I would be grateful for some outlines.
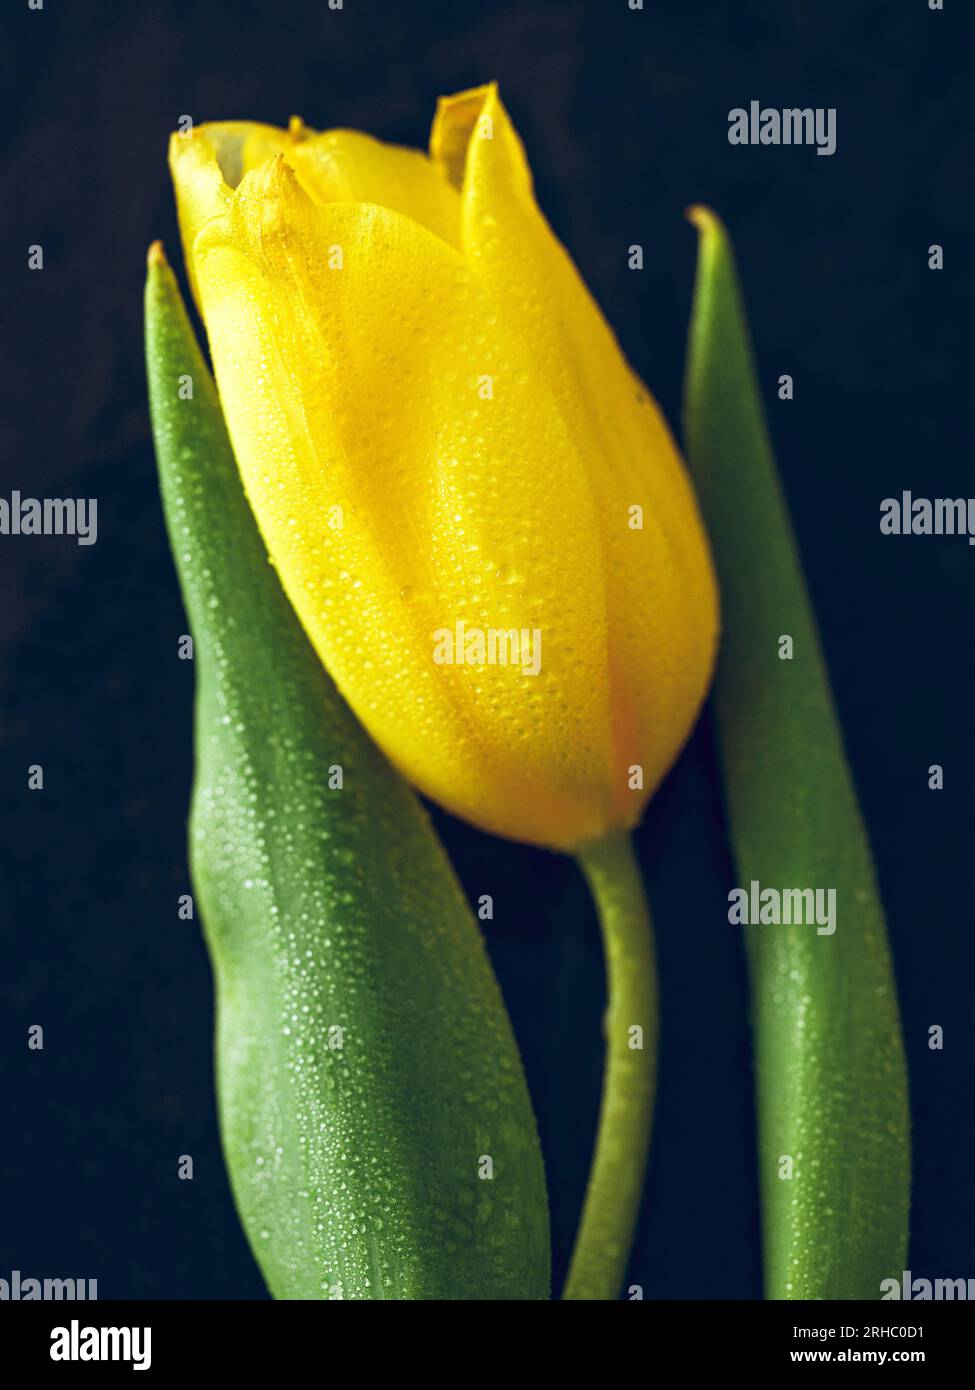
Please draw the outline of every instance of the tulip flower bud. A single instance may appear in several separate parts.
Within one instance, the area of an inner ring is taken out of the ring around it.
[[[189,272],[208,333],[221,400],[248,498],[290,601],[333,679],[376,742],[418,788],[452,812],[491,832],[568,851],[632,827],[688,736],[710,680],[717,634],[716,590],[707,542],[687,475],[660,410],[631,370],[578,273],[537,207],[524,151],[493,84],[440,101],[427,156],[344,130],[316,134],[295,121],[289,131],[242,123],[201,126],[172,140],[171,159]]]

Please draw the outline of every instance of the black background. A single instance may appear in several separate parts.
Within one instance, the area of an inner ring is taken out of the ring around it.
[[[99,542],[85,549],[68,538],[2,537],[2,937],[0,971],[0,1272],[98,1279],[100,1297],[260,1298],[264,1287],[237,1224],[221,1162],[211,1082],[211,978],[197,924],[177,921],[176,897],[188,889],[183,832],[191,772],[192,665],[174,657],[185,622],[164,535],[147,422],[140,328],[145,246],[158,235],[180,261],[164,146],[180,115],[353,126],[403,144],[424,145],[437,96],[496,77],[533,162],[539,200],[608,314],[631,360],[676,423],[695,253],[685,205],[706,200],[725,216],[736,242],[770,418],[888,907],[911,1069],[916,1174],[910,1268],[924,1277],[975,1277],[972,1073],[972,550],[963,539],[881,537],[878,505],[885,495],[968,496],[972,489],[969,323],[972,294],[970,59],[959,0],[932,14],[925,0],[714,4],[650,0],[641,14],[621,0],[448,3],[326,2],[46,0],[42,12],[5,0],[2,51],[2,488],[37,496],[97,496]],[[652,806],[638,839],[659,928],[664,1029],[655,1146],[631,1277],[649,1297],[752,1298],[761,1295],[746,986],[740,940],[725,916],[732,881],[708,716]],[[562,1277],[580,1205],[599,1092],[600,945],[579,873],[568,860],[491,840],[441,816],[437,820],[471,897],[492,892],[497,912],[487,937],[523,1050],[550,1176],[557,1278]],[[754,98],[769,106],[836,106],[838,151],[729,146],[727,111]],[[796,400],[778,402],[774,382],[783,371],[795,376]],[[45,791],[27,792],[26,767],[43,763]],[[945,791],[927,790],[927,767],[945,765]],[[645,246],[645,271],[626,269],[630,243]],[[177,1180],[177,1156],[194,1155],[195,1181]],[[27,1051],[26,1029],[44,1025],[44,1052]],[[945,245],[945,270],[926,268],[930,243]],[[27,246],[44,246],[44,271],[27,271]],[[927,1049],[927,1029],[944,1026],[944,1052]]]

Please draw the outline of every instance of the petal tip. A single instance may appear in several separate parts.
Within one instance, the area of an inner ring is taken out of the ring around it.
[[[238,198],[245,187],[259,191],[267,199],[273,199],[276,194],[300,189],[300,184],[295,171],[289,163],[284,153],[279,151],[246,174],[238,187],[237,193]],[[269,212],[273,211],[273,205],[268,207]]]
[[[501,101],[497,79],[492,79],[488,83],[438,98],[429,144],[430,159],[444,170],[450,182],[459,189],[463,186],[469,149],[475,132],[479,130],[482,118],[486,118],[487,129],[493,140],[493,124],[495,120],[508,120]]]
[[[686,208],[684,214],[688,221],[704,236],[721,236],[724,232],[724,226],[719,216],[710,208],[703,204],[692,204]]]

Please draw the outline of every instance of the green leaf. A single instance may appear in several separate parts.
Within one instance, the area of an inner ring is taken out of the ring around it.
[[[153,427],[167,526],[192,628],[197,676],[196,765],[191,818],[191,869],[217,984],[217,1090],[224,1147],[239,1214],[270,1289],[278,1298],[542,1299],[549,1291],[548,1215],[541,1154],[517,1045],[477,927],[438,841],[415,797],[366,737],[317,660],[273,572],[241,487],[215,390],[187,319],[174,276],[157,248],[151,256],[146,293],[147,362]]]
[[[767,1297],[777,1299],[878,1299],[884,1278],[899,1278],[905,1261],[909,1195],[909,1126],[905,1062],[883,910],[802,569],[764,422],[731,247],[722,224],[705,208],[690,211],[701,237],[685,392],[685,434],[689,460],[712,542],[722,595],[723,635],[714,698],[730,828],[740,887],[836,889],[836,927],[832,936],[807,925],[750,925],[747,929],[757,1073],[760,1166]],[[795,659],[780,660],[779,638],[792,637]]]

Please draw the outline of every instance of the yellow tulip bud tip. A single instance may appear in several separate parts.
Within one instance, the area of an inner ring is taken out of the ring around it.
[[[147,265],[149,269],[156,267],[164,267],[168,264],[163,245],[162,240],[155,240],[150,244],[147,254]]]

